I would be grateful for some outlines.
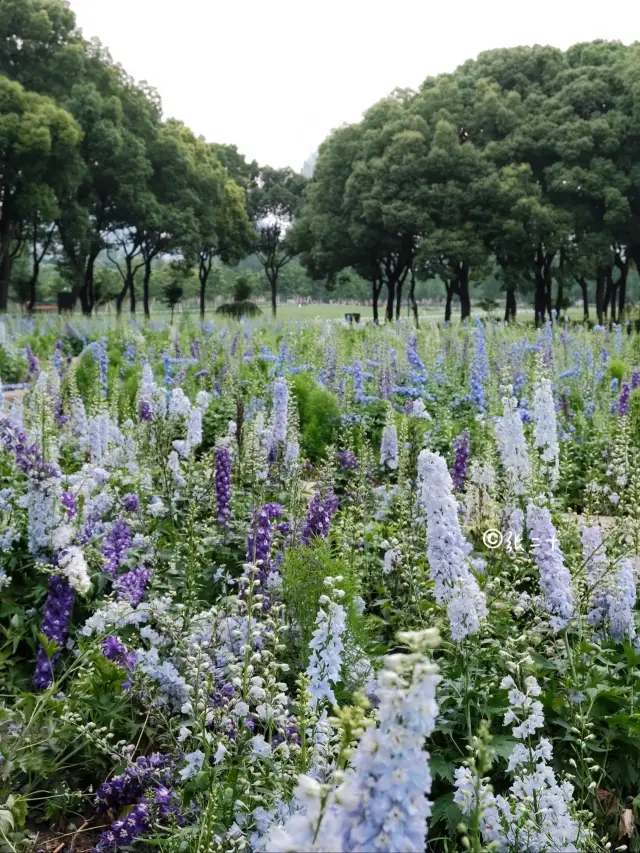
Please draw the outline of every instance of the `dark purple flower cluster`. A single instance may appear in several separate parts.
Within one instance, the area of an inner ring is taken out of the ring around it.
[[[640,370],[632,372],[631,387],[632,391],[640,388]]]
[[[350,450],[341,450],[336,453],[336,459],[341,468],[345,470],[356,470],[359,465],[356,454]]]
[[[136,655],[134,651],[129,652],[123,642],[116,635],[111,635],[102,640],[101,645],[102,652],[105,658],[117,664],[128,671],[134,671],[136,663]]]
[[[620,417],[627,415],[629,411],[629,406],[631,389],[628,383],[623,383],[621,392],[619,397],[618,404],[618,413]]]
[[[73,518],[77,517],[78,509],[77,504],[74,494],[68,491],[62,492],[61,503],[65,510],[68,517]]]
[[[329,494],[324,501],[320,494],[316,492],[309,505],[305,526],[302,533],[302,542],[307,545],[313,537],[318,537],[323,538],[327,536],[330,528],[332,518],[338,508],[339,499],[335,494]]]
[[[220,708],[227,708],[231,699],[235,696],[235,689],[232,683],[226,680],[216,673],[215,676],[215,688],[211,696],[211,700],[213,707]]]
[[[464,485],[467,475],[467,467],[470,454],[470,436],[468,431],[466,431],[456,437],[453,448],[454,452],[454,458],[452,476],[455,491],[461,491]]]
[[[117,809],[130,804],[141,798],[147,789],[154,786],[170,786],[174,773],[174,762],[171,756],[160,753],[153,753],[152,755],[139,757],[133,766],[120,775],[102,784],[96,793],[96,805],[102,811]]]
[[[223,526],[226,526],[231,515],[230,503],[231,491],[231,457],[229,448],[222,446],[215,449],[215,486],[217,513],[217,522]]]
[[[36,377],[37,378],[40,373],[40,364],[39,360],[33,352],[29,344],[26,344],[26,354],[28,365],[28,378]]]
[[[129,652],[126,647],[117,636],[111,635],[103,640],[101,644],[102,652],[105,658],[112,661],[129,672],[134,672],[136,664],[136,655],[134,651]],[[123,690],[128,690],[132,684],[128,677],[122,684]]]
[[[140,501],[138,495],[135,493],[128,493],[123,496],[122,501],[123,507],[127,512],[136,513],[140,510]]]
[[[6,451],[14,456],[17,466],[22,472],[35,479],[47,479],[59,476],[59,470],[53,465],[44,461],[36,445],[29,442],[26,433],[7,417],[0,415],[0,442],[4,447]]]
[[[152,578],[152,574],[151,570],[143,566],[141,566],[126,573],[117,578],[115,584],[118,594],[118,598],[127,601],[134,607],[138,606],[143,599],[146,589]]]
[[[67,634],[69,621],[72,611],[75,598],[74,592],[67,580],[59,576],[52,576],[49,581],[47,598],[44,605],[41,632],[50,640],[54,640],[59,648],[63,647]],[[47,689],[53,680],[53,665],[59,655],[57,651],[50,660],[41,644],[38,651],[36,667],[32,685],[37,689]]]
[[[127,551],[133,544],[130,525],[122,519],[117,519],[113,524],[111,529],[105,539],[102,551],[107,562],[104,570],[114,578],[117,576],[118,570],[126,560],[127,555]]]
[[[138,837],[145,834],[151,826],[153,815],[150,803],[146,800],[142,800],[129,811],[126,816],[116,821],[101,835],[97,845],[94,849],[95,853],[111,853],[130,846]]]
[[[142,422],[151,422],[153,419],[153,406],[149,400],[141,400],[139,407],[139,417]]]
[[[259,562],[261,566],[259,574],[262,580],[266,580],[270,564],[271,540],[271,521],[281,517],[283,509],[280,504],[269,503],[264,505],[254,519],[253,530],[249,538],[247,550],[247,562]]]

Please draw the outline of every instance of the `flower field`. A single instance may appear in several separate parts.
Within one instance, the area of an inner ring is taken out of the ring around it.
[[[125,321],[3,318],[0,326],[0,852],[156,850],[162,853],[492,851],[543,853],[640,849],[636,825],[640,796],[640,652],[636,588],[640,564],[640,337],[624,325],[608,329],[548,321],[542,329],[483,321],[416,331],[409,323],[352,329],[337,321],[294,322]]]

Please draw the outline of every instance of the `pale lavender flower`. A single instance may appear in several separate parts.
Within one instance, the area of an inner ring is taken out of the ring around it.
[[[544,594],[546,610],[550,617],[550,625],[555,632],[560,631],[568,625],[575,612],[575,607],[571,576],[564,563],[564,558],[548,508],[538,508],[531,501],[527,508],[527,525],[530,538],[534,546],[536,560],[540,573],[540,585]]]

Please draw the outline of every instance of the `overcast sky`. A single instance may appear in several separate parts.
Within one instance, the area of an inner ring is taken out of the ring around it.
[[[70,0],[86,38],[97,36],[134,78],[145,79],[160,91],[166,117],[177,117],[210,141],[233,143],[248,157],[273,166],[298,168],[333,128],[358,120],[366,108],[398,86],[416,88],[426,76],[448,71],[482,51],[497,47],[547,43],[564,48],[576,42],[601,38],[628,41],[640,37],[640,5],[634,0],[613,0],[607,3],[585,0],[538,0],[522,4],[511,0],[320,0],[274,0],[270,3],[244,0]]]

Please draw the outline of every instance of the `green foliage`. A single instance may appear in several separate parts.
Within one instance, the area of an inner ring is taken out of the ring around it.
[[[334,553],[329,543],[325,539],[315,539],[303,548],[287,551],[283,562],[280,567],[283,579],[283,590],[285,603],[292,622],[299,627],[298,643],[303,654],[308,655],[308,645],[314,631],[320,596],[327,592],[323,581],[327,577],[343,577],[340,587],[346,593],[341,603],[349,610],[356,588],[356,581],[351,567]]]
[[[608,369],[608,374],[611,379],[617,379],[620,384],[627,372],[627,367],[620,359],[614,358],[609,362]]]
[[[293,391],[299,414],[303,454],[313,461],[325,458],[327,447],[335,442],[340,422],[340,411],[337,400],[331,392],[319,386],[309,374],[300,374],[294,377],[293,386]]]
[[[250,301],[234,301],[234,302],[223,304],[216,309],[216,313],[218,313],[238,320],[245,316],[253,317],[262,314],[261,309],[254,303]]]

